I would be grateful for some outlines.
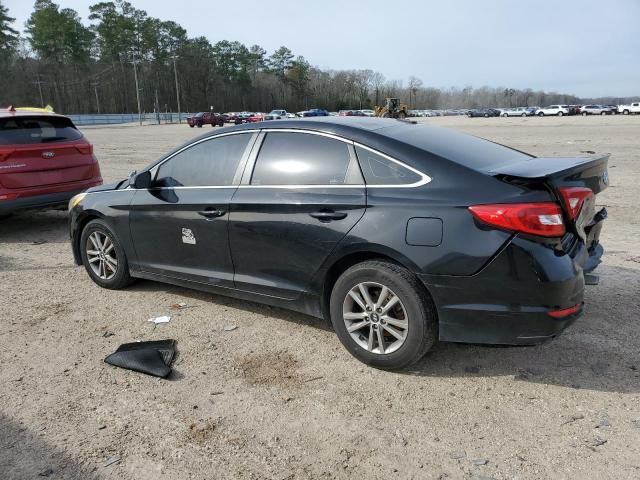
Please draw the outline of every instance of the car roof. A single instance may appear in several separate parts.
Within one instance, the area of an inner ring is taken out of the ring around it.
[[[21,117],[31,117],[35,116],[50,117],[57,117],[68,118],[66,116],[51,112],[46,112],[34,110],[10,110],[6,108],[0,108],[0,118]]]

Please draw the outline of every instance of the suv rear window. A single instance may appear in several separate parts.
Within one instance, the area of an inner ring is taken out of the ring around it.
[[[64,117],[40,116],[14,116],[16,117],[0,118],[0,145],[25,144],[35,144],[74,140],[82,138],[82,134],[75,127],[70,119]]]

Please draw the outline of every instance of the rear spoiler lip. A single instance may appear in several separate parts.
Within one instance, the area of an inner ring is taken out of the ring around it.
[[[533,179],[562,175],[575,169],[580,166],[579,170],[596,165],[600,163],[606,163],[611,155],[607,153],[595,155],[568,157],[534,157],[530,160],[520,162],[497,167],[490,170],[486,173],[493,176],[506,176]]]

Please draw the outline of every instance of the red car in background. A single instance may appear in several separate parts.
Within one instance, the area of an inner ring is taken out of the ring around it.
[[[265,114],[263,113],[254,113],[254,114],[247,118],[246,121],[248,123],[253,123],[263,121],[264,119]]]
[[[211,112],[200,112],[190,117],[187,117],[187,123],[191,128],[196,127],[200,128],[204,125],[207,124],[207,125],[223,127],[225,122],[225,118],[222,114]]]
[[[91,187],[103,184],[98,162],[93,153],[93,147],[68,117],[56,114],[10,109],[0,109],[0,215],[24,209],[66,207],[69,200],[75,195]]]

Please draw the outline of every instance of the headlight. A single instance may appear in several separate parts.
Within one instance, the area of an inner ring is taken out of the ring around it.
[[[73,209],[76,206],[85,198],[86,194],[86,193],[83,192],[78,194],[71,198],[68,205],[68,209],[69,211]]]

